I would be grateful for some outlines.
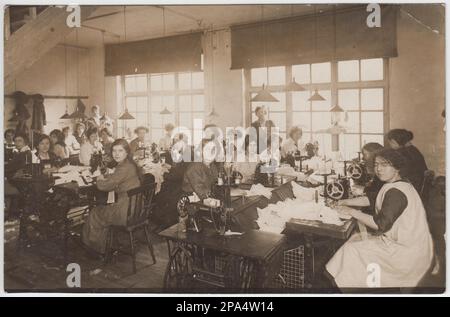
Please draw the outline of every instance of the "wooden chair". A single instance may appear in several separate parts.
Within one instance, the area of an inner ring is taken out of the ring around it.
[[[118,226],[119,225],[110,226],[107,240],[105,262],[109,262],[113,248],[114,235],[119,232],[128,233],[130,241],[130,254],[132,257],[132,263],[133,273],[136,273],[136,252],[134,234],[137,230],[143,229],[144,231],[148,248],[153,260],[154,265],[156,262],[153,247],[148,230],[149,220],[153,198],[155,193],[156,183],[147,184],[131,190],[127,192],[129,199],[127,214],[127,224]]]

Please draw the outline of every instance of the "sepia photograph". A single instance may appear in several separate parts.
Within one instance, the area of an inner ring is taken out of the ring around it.
[[[442,296],[446,291],[446,36],[446,2],[408,3],[278,2],[144,2],[140,4],[90,2],[34,5],[13,0],[2,4],[3,28],[3,181],[2,185],[3,291],[5,295],[34,294],[124,294],[205,296],[258,294],[245,304],[246,311],[274,311],[273,303],[265,296],[324,296],[429,295]],[[222,307],[192,306],[179,297],[176,311],[204,310],[204,314]],[[228,302],[221,308],[227,311],[243,310],[239,303]]]

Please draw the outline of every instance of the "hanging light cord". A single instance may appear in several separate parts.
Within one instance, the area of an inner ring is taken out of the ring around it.
[[[126,6],[124,6],[123,14],[124,28],[124,42],[126,42],[127,33],[126,18]]]
[[[262,28],[263,46],[263,51],[264,63],[264,67],[266,67],[266,86],[270,85],[269,84],[269,72],[268,67],[266,61],[266,44],[265,29],[264,10],[264,5],[261,5],[261,10],[262,24]]]
[[[214,38],[213,25],[211,25],[211,70],[212,74],[211,91],[212,91],[211,96],[212,112],[214,112],[215,111],[214,102],[215,89],[214,88],[215,84],[214,83],[215,79],[214,60]]]

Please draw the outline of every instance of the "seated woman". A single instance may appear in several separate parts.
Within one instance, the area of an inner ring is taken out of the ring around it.
[[[50,132],[50,138],[52,145],[52,150],[56,157],[60,159],[65,159],[69,158],[69,150],[65,143],[65,137],[63,132],[57,129],[55,129]]]
[[[101,152],[102,150],[102,146],[100,142],[98,140],[98,132],[97,128],[92,128],[86,132],[87,141],[85,143],[81,145],[79,158],[81,164],[86,166],[90,166],[90,163],[92,155],[97,152]]]
[[[69,152],[69,156],[72,155],[79,154],[80,148],[80,144],[72,133],[72,130],[70,126],[67,126],[62,129],[62,131],[64,135],[64,142],[66,145]]]
[[[73,134],[73,135],[80,146],[86,141],[85,130],[85,126],[83,123],[79,122],[75,124],[75,131]]]
[[[26,164],[31,164],[31,150],[28,144],[29,144],[28,137],[23,134],[16,134],[14,138],[15,147],[12,158],[8,165],[5,168],[5,175],[7,178],[11,177],[19,170],[25,168]]]
[[[416,190],[420,193],[424,179],[424,172],[428,169],[423,155],[411,142],[414,136],[412,132],[404,129],[393,129],[388,132],[387,137],[389,144],[392,149],[397,150],[406,158],[406,162],[405,177],[412,183]]]
[[[146,141],[146,135],[149,131],[148,128],[142,126],[135,128],[134,132],[137,136],[135,139],[130,142],[130,146],[132,155],[134,155],[138,148],[144,145]]]
[[[364,145],[361,150],[363,157],[368,178],[367,182],[364,185],[364,192],[368,198],[370,202],[370,206],[362,209],[367,213],[373,213],[375,209],[375,200],[380,190],[384,183],[376,176],[374,168],[374,163],[375,157],[377,153],[384,149],[384,148],[380,143],[371,142]]]
[[[13,153],[12,153],[14,148],[15,148],[14,140],[15,132],[13,129],[6,129],[4,133],[4,158],[5,162],[7,162],[12,159]]]
[[[243,177],[243,182],[248,183],[253,179],[257,169],[259,162],[258,157],[256,154],[256,142],[249,142],[249,136],[247,135],[244,142],[245,150],[245,161],[238,160],[240,156],[235,156],[233,166],[235,170],[241,173]],[[250,155],[254,153],[256,155]]]
[[[302,136],[302,128],[294,126],[290,129],[289,134],[289,138],[282,142],[281,147],[281,156],[283,161],[285,161],[293,167],[295,167],[294,155],[299,151],[305,154],[305,146],[301,140]]]
[[[327,264],[326,268],[339,288],[365,288],[370,286],[367,282],[369,265],[374,264],[379,266],[380,287],[415,287],[430,267],[433,256],[433,245],[426,217],[425,209],[417,192],[411,184],[403,179],[400,172],[404,166],[405,162],[403,157],[398,151],[387,149],[376,154],[374,167],[376,175],[385,183],[378,194],[375,206],[375,215],[371,216],[354,209],[350,209],[349,214],[360,222],[376,231],[377,235],[369,235],[367,239],[363,239],[359,234],[355,234],[341,247]],[[358,201],[339,201],[344,205],[363,205],[363,198]],[[369,204],[366,198],[365,205]]]
[[[105,152],[105,153],[110,154],[111,152],[111,147],[114,141],[113,135],[111,131],[107,128],[103,128],[100,132],[100,136],[102,145]]]
[[[182,189],[184,193],[189,194],[196,193],[199,198],[203,200],[209,197],[212,190],[212,186],[216,183],[218,176],[218,171],[217,167],[214,163],[216,152],[213,142],[208,139],[203,139],[201,144],[203,151],[203,158],[202,162],[195,162],[189,163],[184,175]]]
[[[112,143],[112,157],[117,164],[113,173],[105,176],[101,175],[97,178],[96,186],[99,190],[107,192],[111,191],[115,191],[118,197],[117,201],[111,204],[95,206],[90,213],[87,221],[84,225],[82,233],[82,241],[88,248],[101,254],[105,254],[106,240],[109,225],[126,225],[127,213],[129,199],[126,192],[141,185],[141,174],[140,170],[131,157],[131,153],[129,145],[127,141],[123,139],[118,139]]]

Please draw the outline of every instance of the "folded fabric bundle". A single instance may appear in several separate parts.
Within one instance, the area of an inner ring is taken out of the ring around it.
[[[304,187],[294,182],[291,182],[292,190],[295,197],[300,200],[305,201],[313,201],[315,198],[315,193],[316,189]]]
[[[251,188],[247,193],[247,196],[256,196],[260,195],[265,197],[268,199],[270,199],[272,195],[272,189],[270,188],[265,187],[261,184],[253,184]]]

